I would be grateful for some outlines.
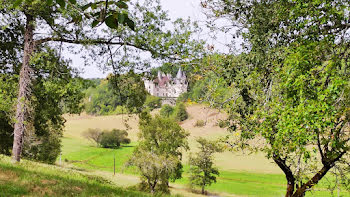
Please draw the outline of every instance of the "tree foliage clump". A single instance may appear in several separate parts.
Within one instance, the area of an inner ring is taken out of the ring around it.
[[[228,67],[229,59],[230,56],[226,57],[223,55],[213,54],[202,59],[200,65],[207,65],[193,68],[193,72],[198,74],[193,75],[191,81],[189,91],[181,95],[177,100],[181,102],[188,101],[188,100],[209,105],[211,107],[217,107],[216,103],[223,102],[229,99],[232,95],[232,91],[228,87],[229,85],[225,79],[229,79],[234,76],[230,76],[230,72],[226,72],[226,68]],[[220,64],[220,67],[215,67]]]
[[[77,71],[69,66],[67,62],[61,58],[56,51],[47,47],[43,47],[41,52],[32,57],[31,65],[34,71],[33,76],[36,80],[32,88],[32,96],[30,100],[30,110],[31,114],[30,118],[26,124],[28,130],[24,135],[23,145],[24,149],[22,154],[25,158],[48,163],[54,163],[61,150],[61,139],[63,132],[63,128],[65,120],[62,116],[65,113],[80,113],[83,108],[81,102],[85,95],[83,91],[86,87],[87,83],[82,79],[77,76]],[[9,155],[13,146],[14,112],[14,105],[16,101],[17,94],[16,89],[19,78],[19,68],[14,66],[13,69],[0,68],[0,80],[4,83],[0,83],[0,107],[1,111],[0,116],[1,121],[0,126],[1,146],[0,150],[2,154]],[[15,48],[12,49],[4,47],[7,51],[15,50]]]
[[[188,113],[187,113],[185,104],[181,102],[182,103],[177,104],[174,111],[174,118],[175,120],[180,122],[185,120],[188,119]]]
[[[211,184],[216,182],[216,178],[219,174],[219,173],[218,169],[214,167],[213,156],[214,153],[223,151],[222,150],[222,149],[216,142],[212,142],[207,140],[203,138],[198,138],[197,141],[200,145],[200,151],[193,156],[194,155],[190,155],[189,161],[190,169],[190,175],[189,179],[191,187],[198,186],[201,188],[201,193],[205,195],[205,187],[210,186]]]
[[[173,109],[175,108],[167,104],[163,104],[165,105],[162,105],[162,107],[160,111],[160,115],[164,117],[168,117],[168,118],[172,116],[175,109]]]
[[[144,105],[146,107],[150,110],[157,109],[155,108],[160,108],[162,106],[161,102],[161,98],[159,97],[154,96],[150,95],[147,95]]]
[[[140,112],[146,100],[147,91],[146,90],[140,74],[136,74],[132,71],[128,72],[128,73],[120,75],[109,75],[106,80],[101,80],[98,86],[94,87],[90,87],[86,92],[87,96],[87,100],[85,106],[87,113],[91,114],[100,115],[114,115],[119,114]]]
[[[128,144],[131,142],[129,138],[127,138],[128,134],[127,131],[123,130],[120,130],[114,129],[111,131],[106,131],[102,132],[99,140],[99,144],[104,148],[118,148],[122,145],[120,144]]]
[[[178,103],[175,107],[173,107],[167,104],[163,105],[160,111],[160,115],[163,117],[169,118],[179,122],[183,121],[187,119],[188,119],[188,114],[186,110],[185,104],[181,102],[182,103]]]
[[[140,142],[134,152],[132,157],[128,162],[127,166],[136,166],[141,173],[142,185],[147,185],[147,190],[153,193],[157,190],[161,192],[169,192],[168,188],[169,180],[175,181],[177,179],[181,178],[182,171],[182,166],[181,162],[182,158],[182,150],[188,150],[187,138],[190,134],[185,131],[174,121],[168,118],[164,118],[158,115],[153,117],[147,112],[141,112],[139,124],[140,131],[139,136]]]
[[[110,131],[106,130],[102,131],[99,129],[89,129],[86,131],[82,133],[83,137],[95,143],[99,146],[105,148],[118,148],[123,144],[128,144],[132,141],[128,138],[128,134],[127,131],[123,130],[114,129]]]
[[[254,151],[262,151],[278,165],[285,175],[287,181],[286,196],[300,197],[310,190],[331,171],[334,176],[340,176],[343,184],[348,184],[349,174],[345,173],[348,169],[350,145],[349,131],[350,127],[350,103],[349,48],[350,42],[348,34],[349,28],[349,2],[341,1],[241,1],[207,0],[202,3],[210,19],[224,18],[232,22],[232,27],[237,28],[237,34],[245,39],[243,47],[244,53],[238,56],[224,56],[228,63],[217,64],[216,73],[220,76],[227,88],[231,90],[231,95],[227,100],[217,99],[216,106],[226,109],[229,113],[230,130],[233,134],[228,142],[236,149],[247,148]],[[214,61],[209,60],[207,66],[208,70],[214,67]],[[264,143],[257,145],[255,139],[263,139]]]

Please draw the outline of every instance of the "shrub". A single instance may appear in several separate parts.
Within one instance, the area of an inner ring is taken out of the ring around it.
[[[194,126],[197,127],[202,127],[206,125],[206,122],[203,120],[197,120]]]
[[[51,132],[43,136],[36,136],[32,138],[24,140],[24,149],[22,153],[22,155],[26,158],[30,158],[31,160],[38,161],[50,164],[54,164],[55,163],[58,156],[61,152],[61,139],[62,135],[60,133],[56,133],[53,131],[49,131]]]
[[[175,109],[171,106],[167,104],[166,104],[164,105],[163,105],[160,111],[160,115],[164,117],[169,117],[173,114],[174,110]]]
[[[94,142],[99,146],[103,147],[104,148],[119,148],[121,144],[129,144],[131,139],[127,138],[128,134],[125,130],[120,130],[114,129],[111,131],[102,131],[99,129],[89,129],[82,134],[86,139],[87,139]]]
[[[175,111],[175,120],[178,121],[183,121],[187,119],[188,118],[188,114],[186,110],[186,108],[184,104],[185,103],[180,103],[176,106]]]
[[[146,100],[144,106],[147,107],[151,110],[158,108],[162,107],[161,106],[161,98],[155,96],[149,95],[146,98]]]
[[[99,145],[99,139],[102,133],[102,131],[101,130],[96,128],[97,129],[90,129],[92,128],[89,129],[86,131],[82,133],[82,136],[91,141],[97,143],[95,144]]]
[[[132,141],[128,138],[127,139],[128,133],[124,130],[113,129],[112,131],[103,131],[98,140],[99,145],[104,148],[119,148],[121,144],[128,144]]]
[[[186,102],[189,98],[190,100],[190,93],[189,92],[185,92],[183,93],[176,99],[176,103]]]
[[[229,122],[227,121],[221,120],[218,122],[218,126],[221,128],[225,128],[229,126]]]

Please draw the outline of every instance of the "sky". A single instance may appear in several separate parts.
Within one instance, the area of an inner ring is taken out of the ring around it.
[[[201,0],[160,0],[164,10],[167,10],[170,17],[172,21],[178,18],[186,18],[190,17],[192,21],[202,21],[202,22],[206,20],[206,18],[202,11],[200,4]],[[82,73],[81,76],[85,78],[104,78],[110,73],[109,71],[105,72],[99,69],[98,66],[92,66],[86,67],[82,66],[84,61],[78,57],[71,57],[73,65],[83,72]],[[201,34],[203,35],[199,35],[200,38],[205,40],[209,44],[214,44],[216,48],[220,51],[224,51],[224,45],[220,44],[221,43],[229,42],[229,38],[224,35],[219,36],[220,42],[217,42],[212,39],[205,33]]]

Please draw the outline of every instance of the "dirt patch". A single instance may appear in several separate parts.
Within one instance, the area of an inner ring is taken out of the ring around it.
[[[52,196],[54,194],[52,190],[51,189],[46,187],[35,186],[31,189],[31,193],[35,194],[37,196]]]
[[[0,169],[0,182],[16,181],[18,178],[17,174],[11,171],[7,171],[3,170]]]
[[[73,190],[77,191],[78,192],[84,191],[83,190],[83,189],[77,186],[76,186],[72,188],[74,189]]]
[[[45,185],[53,185],[57,183],[57,181],[53,180],[41,180],[41,183]]]

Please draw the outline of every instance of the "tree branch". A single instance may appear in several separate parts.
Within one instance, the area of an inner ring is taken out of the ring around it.
[[[147,48],[141,45],[136,45],[132,43],[128,42],[121,42],[119,41],[117,42],[109,40],[100,39],[86,40],[72,39],[68,39],[60,37],[47,37],[49,38],[45,38],[38,40],[35,41],[34,44],[35,47],[41,44],[48,42],[65,42],[63,43],[90,45],[94,44],[111,45],[125,45],[134,47],[141,50],[150,52],[152,54],[158,54],[157,52],[150,48]],[[181,59],[174,57],[170,57],[169,55],[165,54],[159,54],[164,57],[166,57],[173,60],[181,60]]]

